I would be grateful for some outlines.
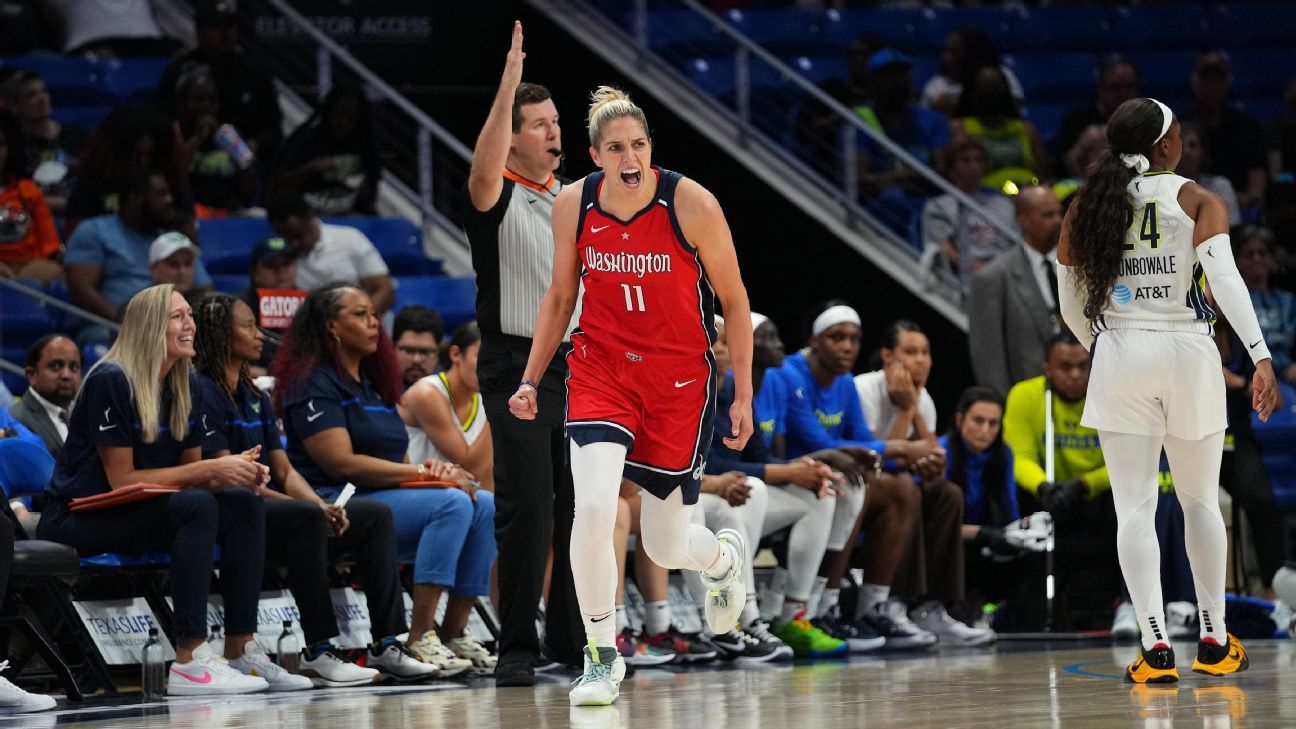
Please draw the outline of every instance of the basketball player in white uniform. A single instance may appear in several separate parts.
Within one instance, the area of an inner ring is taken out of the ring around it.
[[[1246,651],[1224,628],[1226,535],[1218,504],[1218,486],[1226,420],[1221,360],[1212,336],[1215,313],[1202,281],[1247,346],[1256,364],[1252,404],[1263,420],[1280,404],[1270,358],[1247,292],[1231,255],[1226,207],[1216,195],[1173,172],[1182,152],[1178,123],[1164,103],[1138,97],[1122,104],[1108,121],[1109,147],[1080,191],[1065,220],[1058,250],[1059,304],[1067,325],[1095,355],[1082,424],[1098,429],[1117,510],[1119,560],[1138,615],[1142,640],[1140,655],[1126,670],[1127,682],[1166,683],[1179,680],[1166,629],[1159,571],[1160,558],[1154,522],[1159,458],[1164,445],[1184,513],[1186,545],[1196,586],[1202,632],[1193,671],[1219,676],[1246,669]]]

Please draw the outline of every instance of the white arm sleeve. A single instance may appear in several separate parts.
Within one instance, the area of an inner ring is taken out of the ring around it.
[[[1056,268],[1059,291],[1057,293],[1060,312],[1066,325],[1088,352],[1091,349],[1095,338],[1091,331],[1088,320],[1084,315],[1084,296],[1077,286],[1070,267],[1058,262]]]
[[[1201,243],[1197,248],[1197,253],[1215,300],[1219,305],[1255,363],[1271,357],[1251,302],[1247,288],[1237,268],[1233,256],[1228,234],[1218,234]]]

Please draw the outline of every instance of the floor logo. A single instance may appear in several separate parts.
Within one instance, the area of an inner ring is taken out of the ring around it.
[[[1117,304],[1126,304],[1131,300],[1132,296],[1131,290],[1126,286],[1122,284],[1118,284],[1113,287],[1112,298]]]

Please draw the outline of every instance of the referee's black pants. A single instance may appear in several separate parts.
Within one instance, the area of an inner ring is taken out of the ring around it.
[[[546,644],[556,661],[580,666],[584,634],[570,569],[569,546],[574,510],[574,495],[570,469],[566,459],[564,434],[566,365],[561,355],[554,358],[539,385],[537,419],[522,421],[511,414],[507,405],[522,378],[530,348],[531,339],[484,333],[478,360],[478,376],[493,440],[496,515],[495,528],[498,550],[499,616],[501,625],[499,651],[501,662],[509,659],[530,660],[541,648],[535,625],[549,547],[553,548],[553,568],[546,612]]]

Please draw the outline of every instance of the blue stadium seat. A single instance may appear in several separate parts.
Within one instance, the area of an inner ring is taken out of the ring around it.
[[[685,70],[687,76],[707,93],[728,105],[732,103],[736,88],[735,64],[732,59],[708,59],[696,58],[689,62]],[[749,67],[749,76],[752,97],[754,101],[777,90],[800,94],[799,89],[778,69],[760,60],[754,60]],[[795,63],[788,64],[795,69]]]
[[[72,106],[56,105],[53,109],[52,115],[54,119],[65,125],[81,127],[87,130],[93,130],[112,107],[106,106]]]
[[[1296,512],[1296,451],[1291,447],[1296,441],[1296,388],[1284,382],[1279,382],[1278,386],[1283,399],[1283,407],[1273,413],[1268,422],[1263,423],[1252,413],[1252,424],[1255,434],[1263,446],[1263,460],[1268,471],[1275,496],[1281,510],[1286,513]]]
[[[728,13],[728,19],[734,28],[773,53],[781,55],[814,53],[822,51],[821,25],[819,21],[824,15],[797,10],[747,10]]]
[[[1001,52],[1015,45],[1015,24],[1020,18],[1020,11],[1014,8],[981,7],[983,8],[946,8],[925,11],[923,21],[917,28],[918,33],[930,43],[929,48],[938,52],[943,49],[945,41],[950,32],[963,27],[974,26],[985,32]]]
[[[208,219],[199,221],[199,231],[203,262],[208,271],[213,274],[246,274],[249,270],[249,254],[257,242],[273,233],[268,221],[258,218],[230,217],[221,219]]]
[[[214,288],[220,292],[236,295],[240,293],[245,289],[249,287],[250,283],[248,275],[244,274],[212,274]]]
[[[441,262],[429,259],[424,251],[421,231],[418,226],[405,218],[395,217],[331,217],[322,219],[327,223],[353,227],[361,231],[375,245],[390,269],[406,275],[432,275],[440,272]]]
[[[81,105],[109,105],[115,103],[116,99],[100,87],[100,67],[94,62],[82,56],[65,56],[46,53],[35,53],[4,59],[3,65],[37,72],[42,76],[51,95],[55,107],[62,105],[76,106]]]
[[[0,370],[0,380],[9,391],[13,394],[20,394],[27,388],[27,383],[24,376],[5,370]],[[0,358],[17,365],[22,365],[25,352],[22,350],[13,350],[5,349],[0,352]]]
[[[1017,52],[1025,50],[1052,51],[1081,51],[1096,52],[1111,49],[1110,22],[1106,9],[1095,6],[1076,6],[1072,7],[1056,7],[1019,13],[1011,22],[1011,33],[1000,48],[1000,52]]]
[[[416,276],[397,276],[396,280],[395,301],[394,309],[398,310],[405,305],[414,304],[422,304],[436,309],[444,319],[448,332],[464,321],[475,318],[476,285],[474,277]]]
[[[1212,35],[1208,12],[1204,6],[1187,3],[1177,3],[1174,8],[1147,6],[1118,6],[1113,8],[1110,19],[1112,41],[1115,47],[1129,50],[1169,48],[1203,48],[1219,42]]]
[[[1291,46],[1293,37],[1296,37],[1296,16],[1290,4],[1285,2],[1257,3],[1221,2],[1210,7],[1211,46],[1223,47]]]
[[[1004,54],[1004,63],[1014,72],[1021,84],[1027,103],[1069,102],[1073,104],[1079,99],[1091,97],[1096,83],[1097,58],[1091,53],[1076,52],[1072,53],[1058,53]]]
[[[101,62],[100,85],[104,91],[125,101],[150,101],[155,98],[157,85],[163,71],[170,62],[170,58],[129,58],[125,59],[106,59]]]
[[[1286,48],[1238,48],[1228,50],[1233,78],[1232,93],[1233,97],[1252,96],[1266,96],[1279,99],[1283,90],[1296,72],[1296,49]]]
[[[1198,52],[1193,50],[1132,50],[1124,54],[1139,70],[1141,79],[1140,88],[1141,94],[1159,99],[1168,104],[1170,98],[1183,98],[1191,95],[1189,82]]]
[[[874,10],[852,10],[840,12],[838,22],[824,22],[821,33],[825,40],[825,54],[830,49],[844,54],[860,34],[873,33],[885,39],[892,47],[909,52],[920,50],[937,50],[943,46],[944,37],[923,37],[918,30],[927,21],[922,10],[888,9]]]
[[[847,75],[847,66],[845,58],[839,55],[821,56],[800,56],[787,60],[788,64],[813,83],[818,84],[829,78],[837,78],[844,79]]]
[[[1073,103],[1035,103],[1028,98],[1028,104],[1024,118],[1036,127],[1045,142],[1046,147],[1050,146],[1059,131],[1061,120],[1074,105]]]
[[[61,323],[61,317],[56,321],[51,321],[51,307],[28,295],[5,286],[0,286],[0,313],[4,314],[2,328],[7,345],[20,335],[28,335],[33,339],[46,333]],[[40,281],[32,279],[21,279],[16,282],[39,293],[44,293],[44,288]]]
[[[697,57],[712,58],[732,56],[735,45],[731,38],[722,32],[706,19],[691,11],[659,11],[648,14],[648,37],[651,48],[669,59],[684,57]],[[632,29],[626,25],[627,32]]]

